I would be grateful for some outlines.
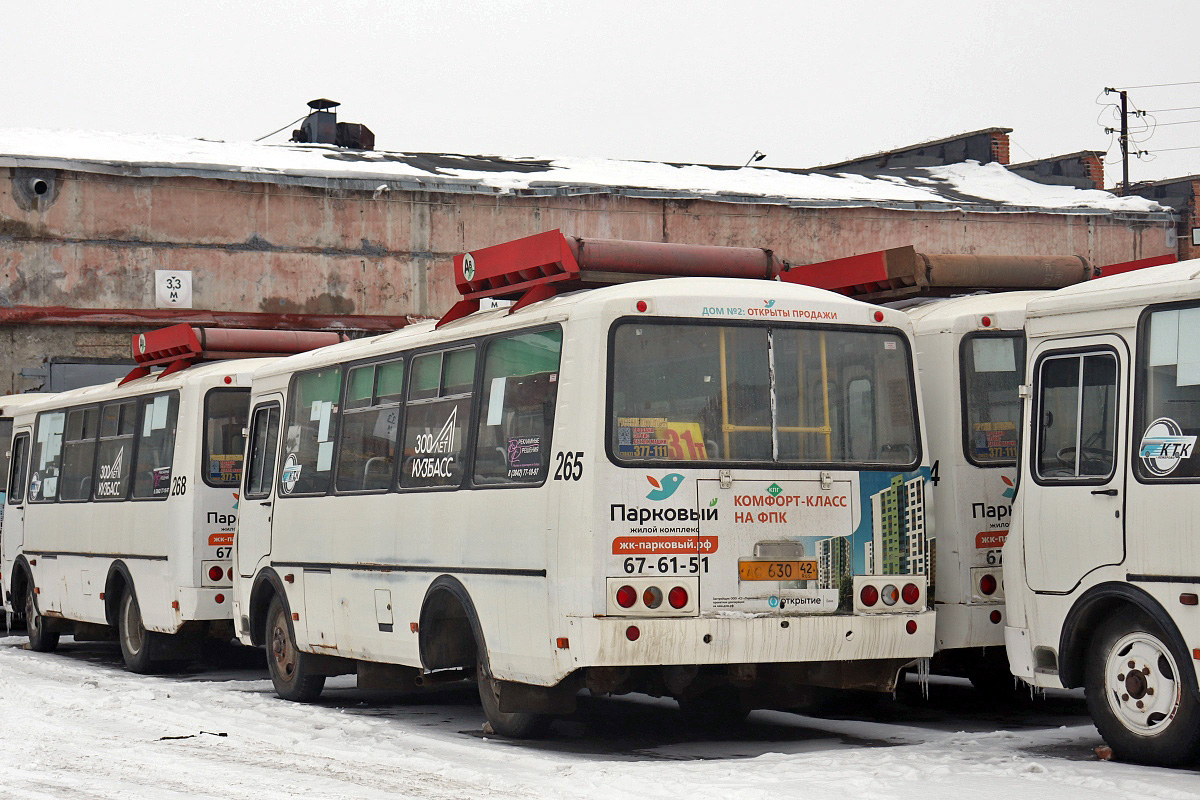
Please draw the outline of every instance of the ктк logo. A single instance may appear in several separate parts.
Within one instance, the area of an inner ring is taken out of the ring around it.
[[[684,475],[677,473],[670,473],[662,478],[661,481],[649,475],[646,476],[648,481],[654,488],[646,497],[651,500],[658,501],[664,500],[672,496],[684,479]]]

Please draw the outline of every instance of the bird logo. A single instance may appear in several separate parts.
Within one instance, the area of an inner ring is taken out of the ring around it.
[[[654,488],[646,497],[651,500],[656,501],[661,501],[666,499],[673,495],[684,479],[684,476],[678,473],[669,473],[660,480],[648,475],[646,476],[647,480]]]
[[[775,303],[774,298],[769,300],[764,300],[765,308],[769,309],[773,307]]]
[[[1014,497],[1015,493],[1015,487],[1013,481],[1006,476],[1001,475],[1001,479],[1007,488],[1002,493],[1002,497],[1006,499],[1010,499]]]

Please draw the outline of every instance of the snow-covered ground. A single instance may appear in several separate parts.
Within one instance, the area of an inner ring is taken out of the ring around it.
[[[483,714],[468,690],[454,690],[418,700],[359,692],[348,678],[333,679],[318,705],[295,705],[276,699],[265,671],[246,651],[226,653],[215,669],[152,677],[125,674],[114,645],[64,643],[55,655],[25,651],[23,637],[0,638],[0,798],[222,798],[604,798],[871,798],[877,800],[952,798],[1160,798],[1175,800],[1200,797],[1200,771],[1154,769],[1097,760],[1091,751],[1100,741],[1077,694],[1064,693],[1016,708],[983,708],[967,685],[951,681],[934,684],[927,702],[909,685],[898,699],[818,717],[760,711],[735,730],[688,729],[670,701],[582,698],[577,715],[556,723],[554,738],[540,743],[513,742],[482,735]]]

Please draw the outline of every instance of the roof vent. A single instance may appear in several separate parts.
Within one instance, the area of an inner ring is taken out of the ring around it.
[[[323,97],[307,102],[311,112],[306,116],[299,129],[293,131],[291,141],[302,143],[318,143],[331,144],[349,149],[374,150],[374,134],[368,127],[360,123],[351,123],[337,122],[335,109],[341,104]]]

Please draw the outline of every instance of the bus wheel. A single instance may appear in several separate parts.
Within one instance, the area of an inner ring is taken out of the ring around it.
[[[45,618],[37,613],[34,588],[31,584],[26,591],[25,602],[24,606],[27,632],[30,649],[37,652],[50,652],[56,650],[61,635],[56,632],[51,632],[46,629]]]
[[[1099,628],[1089,650],[1086,671],[1085,692],[1089,711],[1100,733],[1119,759],[1168,767],[1189,762],[1200,756],[1200,704],[1187,686],[1178,665],[1181,661],[1155,623],[1139,613],[1127,610],[1112,617]]]
[[[499,688],[488,667],[486,655],[480,646],[476,674],[479,694],[486,719],[495,734],[514,739],[525,739],[540,738],[547,733],[552,720],[550,715],[530,712],[504,712],[499,709]]]
[[[156,656],[161,647],[165,634],[146,631],[141,617],[139,604],[131,588],[126,588],[122,594],[118,609],[118,637],[126,669],[131,672],[143,674],[153,671],[156,664]]]
[[[305,664],[305,654],[297,649],[285,605],[277,594],[271,601],[267,615],[266,643],[268,668],[277,695],[282,699],[297,702],[311,702],[317,699],[322,691],[326,680],[325,676],[310,674]]]

